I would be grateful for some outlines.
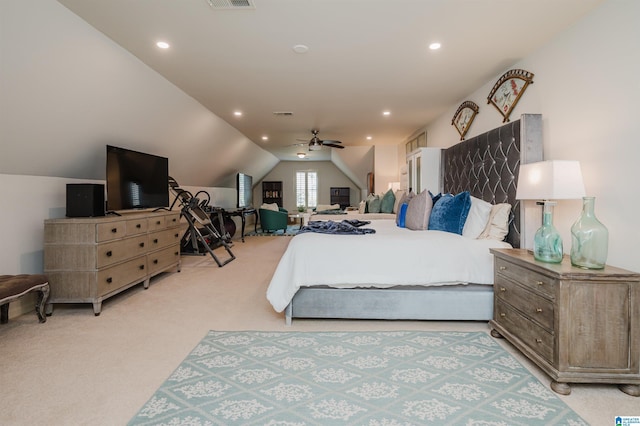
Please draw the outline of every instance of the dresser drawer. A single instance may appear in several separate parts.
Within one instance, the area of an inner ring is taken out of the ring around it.
[[[166,221],[167,217],[165,216],[158,216],[160,217],[156,217],[148,218],[148,230],[151,231],[161,230],[166,228]]]
[[[147,274],[146,256],[141,256],[136,258],[98,272],[98,296],[103,296],[131,283],[136,282],[143,281]]]
[[[101,242],[113,240],[119,238],[126,237],[126,221],[122,220],[123,221],[117,221],[104,223],[100,223],[96,225],[96,242]]]
[[[147,259],[147,263],[149,270],[149,274],[153,275],[160,271],[161,271],[172,265],[179,263],[180,259],[180,251],[178,246],[173,246],[175,247],[170,247],[148,254]]]
[[[149,234],[149,250],[155,250],[166,247],[172,244],[178,243],[180,238],[179,228],[174,228],[161,231],[154,232]]]
[[[549,331],[553,331],[554,311],[554,306],[552,302],[528,290],[522,286],[514,283],[502,276],[498,275],[495,282],[494,289],[494,293],[496,297],[506,302]]]
[[[542,275],[496,257],[495,260],[496,274],[504,276],[520,283],[531,290],[547,296],[551,298],[555,298],[555,290],[556,284],[555,280],[544,275]]]
[[[99,269],[132,257],[145,254],[148,251],[147,234],[99,245],[97,251],[96,267]]]
[[[139,218],[131,220],[126,220],[126,231],[127,235],[133,235],[145,233],[147,232],[149,219],[142,217],[144,218]]]
[[[525,317],[500,298],[496,298],[496,303],[494,309],[494,320],[508,331],[516,336],[525,344],[534,351],[550,362],[553,362],[554,346],[554,336],[550,333]]]

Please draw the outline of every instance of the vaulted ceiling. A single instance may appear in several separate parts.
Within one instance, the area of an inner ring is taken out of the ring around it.
[[[320,139],[340,140],[346,146],[400,143],[415,131],[424,126],[466,95],[538,48],[599,4],[600,0],[205,0],[57,0],[113,40],[257,144],[284,160],[294,159],[297,152],[305,151],[314,159],[327,159],[329,148],[309,153],[304,143],[310,139],[312,129],[320,129]],[[169,43],[168,50],[156,47],[158,41]],[[442,44],[439,50],[430,50],[429,45],[436,42]]]

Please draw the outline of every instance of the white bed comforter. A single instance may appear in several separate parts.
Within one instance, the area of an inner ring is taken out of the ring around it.
[[[376,234],[354,235],[331,235],[316,233],[303,233],[293,238],[278,265],[267,291],[267,298],[278,313],[284,310],[300,287],[319,285],[347,288],[360,287],[390,287],[400,285],[446,285],[466,283],[493,284],[493,258],[488,248],[511,248],[508,243],[492,240],[474,240],[455,234],[438,231],[413,231],[395,226],[395,220],[377,220],[368,225],[376,230]]]

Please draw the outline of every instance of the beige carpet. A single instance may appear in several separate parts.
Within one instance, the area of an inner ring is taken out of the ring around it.
[[[90,304],[57,306],[45,324],[39,324],[34,313],[14,318],[0,328],[0,423],[4,425],[125,425],[209,330],[279,330],[283,331],[364,330],[438,330],[489,331],[486,323],[470,322],[341,321],[333,320],[294,320],[293,326],[286,328],[282,314],[274,312],[265,297],[265,291],[278,261],[291,237],[273,238],[249,237],[244,244],[238,240],[233,249],[238,259],[219,269],[210,257],[183,257],[182,273],[164,273],[153,280],[148,291],[139,285],[105,302],[101,316],[95,317]],[[623,394],[613,385],[573,385],[571,395],[560,398],[592,425],[614,425],[614,416],[640,416],[640,399]],[[547,386],[549,381],[537,368],[527,361],[506,342],[499,342]]]

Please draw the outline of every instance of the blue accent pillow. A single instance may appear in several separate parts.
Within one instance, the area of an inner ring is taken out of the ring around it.
[[[465,191],[454,196],[450,194],[444,194],[434,203],[429,220],[428,230],[437,230],[459,234],[461,235],[471,206],[471,198],[469,192]]]
[[[407,213],[408,203],[404,202],[406,203],[404,203],[400,205],[397,219],[397,226],[403,228],[405,228],[406,214]]]

